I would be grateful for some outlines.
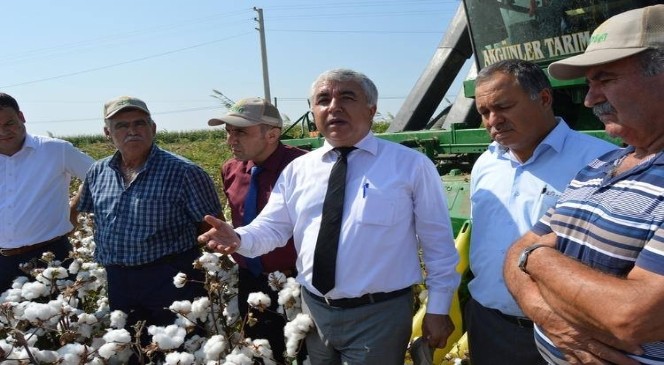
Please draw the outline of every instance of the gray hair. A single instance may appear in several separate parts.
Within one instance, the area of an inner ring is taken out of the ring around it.
[[[316,89],[320,83],[327,81],[347,82],[349,81],[354,82],[361,86],[367,99],[368,106],[377,106],[378,92],[376,87],[372,80],[362,73],[348,69],[333,69],[324,72],[318,76],[316,80],[312,83],[309,100],[312,105],[314,100],[313,100]]]
[[[649,49],[639,54],[639,57],[642,69],[645,76],[654,76],[664,72],[664,48],[659,47],[655,48]]]
[[[551,84],[548,78],[542,69],[534,63],[518,59],[508,59],[490,65],[482,69],[478,74],[475,80],[475,87],[481,83],[486,81],[492,76],[497,73],[502,73],[512,75],[525,92],[529,94],[532,101],[537,99],[541,91],[547,89],[552,90]]]

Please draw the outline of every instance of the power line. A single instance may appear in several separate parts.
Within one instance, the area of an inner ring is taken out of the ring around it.
[[[233,36],[215,40],[201,43],[194,45],[173,50],[147,56],[112,64],[83,70],[34,80],[18,83],[0,86],[0,88],[7,88],[31,84],[74,76],[119,66],[143,61],[188,50],[205,46],[249,34],[248,32]]]

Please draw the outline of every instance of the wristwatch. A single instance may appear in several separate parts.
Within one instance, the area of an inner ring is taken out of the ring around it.
[[[527,263],[529,255],[535,250],[541,247],[547,247],[547,245],[539,243],[536,243],[524,249],[521,253],[519,257],[518,264],[518,268],[519,266],[520,270],[529,275],[530,275],[526,268]]]

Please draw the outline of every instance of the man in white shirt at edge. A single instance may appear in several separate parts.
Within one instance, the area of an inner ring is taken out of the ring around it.
[[[454,245],[444,190],[439,176],[433,164],[425,155],[401,145],[376,138],[370,131],[378,94],[372,81],[364,75],[353,70],[337,69],[322,73],[312,85],[310,99],[317,128],[325,138],[324,146],[294,160],[282,173],[265,208],[251,224],[233,231],[232,226],[213,217],[205,218],[214,228],[198,238],[211,249],[228,254],[236,251],[245,256],[258,256],[284,244],[292,234],[298,254],[298,281],[303,287],[303,311],[311,315],[317,329],[309,333],[306,342],[312,364],[402,364],[411,333],[412,313],[412,285],[421,282],[422,278],[417,248],[422,249],[427,274],[426,282],[429,293],[427,312],[422,325],[423,335],[432,347],[443,348],[454,327],[448,315],[452,297],[460,279],[455,270],[458,258]],[[349,155],[342,222],[336,264],[335,287],[323,294],[312,285],[314,256],[329,174],[338,157],[335,147],[356,147]]]
[[[76,208],[77,196],[69,203],[69,188],[72,175],[82,180],[94,160],[76,148],[70,143],[63,140],[41,136],[33,136],[26,132],[25,119],[16,100],[8,94],[0,93],[0,177],[0,223],[0,294],[11,287],[14,278],[26,274],[18,265],[31,262],[31,266],[39,265],[38,261],[44,252],[51,251],[59,261],[68,257],[71,246],[66,235],[73,229],[78,212]]]

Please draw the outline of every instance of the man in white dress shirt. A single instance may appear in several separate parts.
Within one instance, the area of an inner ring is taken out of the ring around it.
[[[303,310],[311,316],[317,329],[309,333],[306,342],[312,364],[402,364],[411,332],[412,312],[412,285],[423,281],[417,249],[422,249],[429,295],[427,313],[423,322],[423,334],[432,347],[443,347],[454,327],[448,315],[451,300],[459,281],[455,268],[458,258],[454,245],[445,196],[440,178],[432,162],[423,154],[403,146],[377,138],[370,131],[375,112],[378,93],[372,81],[363,74],[351,70],[337,69],[322,73],[312,85],[310,99],[317,128],[326,139],[323,146],[295,160],[285,168],[275,186],[267,205],[251,224],[233,230],[231,226],[213,217],[205,217],[214,228],[199,237],[199,241],[222,253],[237,252],[246,256],[258,256],[286,243],[292,234],[298,252],[297,267],[297,280],[303,287]],[[316,288],[314,276],[317,272],[314,264],[317,248],[321,244],[319,234],[330,173],[341,153],[339,147],[352,147],[348,157],[338,248],[332,288],[325,292]]]
[[[66,235],[72,230],[77,214],[75,199],[69,204],[69,188],[72,175],[82,179],[94,160],[66,141],[47,137],[30,135],[26,132],[24,116],[14,98],[8,94],[0,93],[0,177],[0,249],[0,293],[10,288],[14,279],[25,274],[19,267],[20,264],[31,262],[36,265],[44,252],[49,251],[55,254],[56,259],[62,260],[68,257],[71,247]]]

